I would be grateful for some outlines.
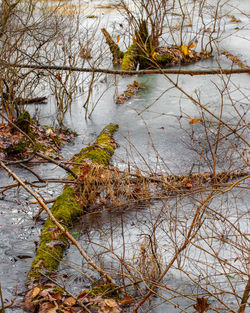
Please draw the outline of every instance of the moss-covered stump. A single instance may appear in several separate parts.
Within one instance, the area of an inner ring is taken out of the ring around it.
[[[128,70],[134,70],[136,68],[137,60],[137,53],[136,48],[134,44],[132,44],[124,54],[121,64],[121,70],[127,71]]]
[[[40,237],[40,243],[36,253],[36,256],[32,263],[32,267],[28,275],[29,280],[33,283],[35,282],[39,282],[43,272],[49,275],[57,270],[59,263],[63,256],[63,253],[68,244],[67,239],[51,220],[49,217],[46,221]],[[114,124],[110,124],[105,127],[98,137],[94,144],[82,149],[81,151],[72,158],[72,161],[83,164],[85,160],[90,160],[94,163],[102,165],[107,165],[109,162],[114,152],[116,145],[112,136],[114,132],[118,129],[118,125]],[[74,220],[83,213],[82,206],[77,199],[78,194],[72,186],[66,186],[60,196],[56,200],[51,210],[54,216],[63,226],[67,231],[71,227]],[[72,169],[76,174],[80,173],[81,166],[75,165]],[[69,178],[73,179],[73,177],[69,174]]]
[[[104,28],[101,29],[101,30],[106,40],[106,42],[109,46],[111,52],[113,56],[113,64],[116,65],[120,64],[122,59],[124,55],[124,54],[120,49],[118,45],[117,45],[109,34],[107,30]]]
[[[133,44],[129,47],[125,53],[121,52],[119,47],[113,40],[106,30],[102,29],[104,35],[107,43],[113,56],[113,63],[117,64],[121,63],[121,70],[126,71],[135,70],[138,64],[139,64],[140,69],[144,69],[164,67],[177,64],[187,64],[197,62],[197,61],[211,57],[211,53],[205,52],[197,52],[192,49],[196,46],[192,43],[187,45],[159,47],[159,38],[153,33],[150,34],[146,20],[141,20],[133,36]]]
[[[31,117],[28,111],[24,111],[14,122],[17,127],[18,127],[24,132],[29,135],[32,133],[31,127],[31,123],[32,123]]]

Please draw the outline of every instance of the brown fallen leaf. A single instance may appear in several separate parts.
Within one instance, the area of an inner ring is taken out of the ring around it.
[[[59,291],[53,294],[53,298],[54,298],[58,301],[62,299],[62,296],[60,292]]]
[[[205,313],[208,309],[210,305],[208,302],[208,298],[204,298],[204,297],[201,298],[197,297],[196,299],[197,303],[193,305],[194,309],[199,313]]]
[[[133,303],[135,300],[136,299],[130,296],[128,296],[124,298],[118,303],[121,305],[127,305]]]
[[[187,178],[185,178],[182,180],[182,184],[187,188],[192,188],[193,187],[191,179]]]
[[[192,118],[194,119],[190,119],[189,122],[190,125],[195,124],[200,121],[203,121],[199,118]]]
[[[45,289],[40,292],[40,296],[43,297],[47,297],[49,293],[50,295],[51,291],[52,293],[54,289],[52,288],[49,288]]]
[[[58,308],[57,304],[56,306],[53,304],[49,302],[45,302],[43,303],[42,303],[39,309],[38,313],[56,313],[56,311]]]
[[[117,302],[113,299],[105,299],[104,301],[105,305],[111,308],[117,307]]]
[[[36,306],[37,305],[33,302],[32,301],[33,289],[29,291],[25,296],[23,308],[24,310],[32,312],[35,312]]]
[[[63,304],[67,306],[71,306],[75,305],[76,301],[73,297],[69,297],[65,299],[63,303]]]
[[[32,295],[32,299],[33,299],[40,293],[41,289],[42,288],[36,287],[33,289]]]

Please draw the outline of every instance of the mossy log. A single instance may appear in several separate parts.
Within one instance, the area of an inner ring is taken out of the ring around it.
[[[39,247],[36,252],[36,256],[32,263],[31,269],[28,275],[29,280],[33,283],[39,281],[42,275],[41,272],[45,272],[48,275],[57,270],[59,263],[63,256],[63,253],[68,244],[67,240],[63,233],[59,230],[49,217],[45,223],[44,227],[41,234]],[[73,162],[83,164],[85,160],[90,160],[95,163],[104,165],[108,164],[114,152],[116,145],[112,136],[114,132],[118,129],[118,125],[114,124],[110,124],[105,127],[98,137],[94,144],[82,149],[81,151],[72,158]],[[57,198],[52,207],[51,211],[56,219],[61,223],[66,230],[69,230],[74,220],[84,212],[82,206],[77,199],[78,194],[72,186],[69,185],[64,187],[62,194]],[[81,170],[81,165],[75,165],[72,169],[78,176]],[[73,175],[69,175],[69,178],[73,179]]]
[[[124,55],[124,54],[120,49],[118,45],[117,45],[109,34],[107,30],[104,28],[101,29],[101,30],[106,40],[106,42],[109,46],[111,52],[113,56],[113,64],[115,65],[120,64],[122,59]]]

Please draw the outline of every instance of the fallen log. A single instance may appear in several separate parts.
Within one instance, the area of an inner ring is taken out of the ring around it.
[[[63,253],[68,244],[65,234],[52,222],[51,218],[48,218],[45,223],[44,227],[41,234],[39,247],[36,252],[36,256],[32,263],[31,269],[28,275],[29,282],[33,284],[40,281],[42,276],[42,272],[48,276],[57,270],[59,264],[63,256]],[[85,159],[97,164],[107,165],[109,162],[114,152],[116,145],[112,135],[118,129],[118,125],[110,124],[105,127],[98,137],[94,144],[82,149],[81,151],[72,158],[72,162],[84,164]],[[62,194],[58,197],[52,207],[51,211],[53,215],[63,226],[67,232],[72,225],[75,218],[83,214],[83,207],[77,198],[78,195],[73,186],[69,185],[64,187]],[[71,169],[78,175],[81,171],[81,165],[74,165]],[[86,194],[85,199],[85,204],[87,204],[88,199]],[[73,180],[73,176],[70,173],[69,178]]]

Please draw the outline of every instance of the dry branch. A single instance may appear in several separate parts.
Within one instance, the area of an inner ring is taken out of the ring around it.
[[[56,70],[61,71],[80,72],[97,73],[114,74],[124,76],[142,75],[147,74],[151,75],[154,74],[163,74],[186,75],[194,76],[201,75],[210,75],[227,74],[225,75],[237,74],[250,73],[250,68],[238,69],[227,69],[205,70],[183,70],[175,69],[177,70],[167,69],[143,70],[126,71],[109,69],[93,68],[95,67],[89,68],[85,68],[66,66],[56,66],[29,64],[13,64],[0,61],[1,67],[5,67],[22,68],[26,69],[47,70]]]

